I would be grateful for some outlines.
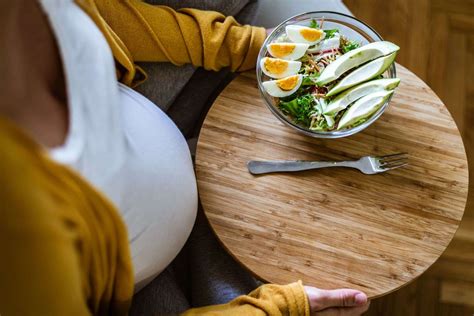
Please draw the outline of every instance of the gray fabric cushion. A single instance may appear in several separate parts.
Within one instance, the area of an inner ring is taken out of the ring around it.
[[[178,66],[168,63],[138,63],[147,73],[149,79],[135,89],[146,96],[163,110],[167,111],[171,105],[193,75],[196,69],[191,65]],[[188,7],[206,10],[218,11],[227,16],[236,16],[251,0],[228,0],[224,1],[206,0],[148,0],[147,2],[151,4],[164,5],[177,9]],[[247,19],[240,14],[237,18],[241,23],[246,23]]]
[[[138,63],[138,65],[144,69],[148,76],[148,80],[137,87],[135,89],[149,99],[164,111],[166,112],[183,88],[193,75],[196,69],[190,64],[179,67],[169,63]]]
[[[346,6],[345,6],[341,0],[294,0],[290,1],[286,0],[259,0],[259,8],[257,13],[256,24],[268,28],[273,28],[288,18],[301,13],[313,11],[333,11],[353,15]]]

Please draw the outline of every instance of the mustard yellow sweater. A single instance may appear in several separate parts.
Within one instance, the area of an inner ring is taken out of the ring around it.
[[[0,221],[0,316],[15,315],[126,315],[133,295],[133,274],[126,229],[117,211],[110,202],[75,172],[52,161],[44,150],[23,132],[0,116]],[[143,78],[133,61],[168,61],[178,64],[188,63],[214,70],[228,66],[233,70],[245,70],[253,67],[257,53],[265,36],[264,29],[240,25],[231,17],[226,18],[218,13],[186,9],[176,12],[166,7],[148,5],[136,0],[77,0],[78,4],[92,17],[107,39],[117,62],[118,78],[126,84],[133,85]],[[189,310],[184,315],[309,315],[309,306],[301,281],[287,286],[265,285],[226,304]]]
[[[190,63],[196,66],[201,66],[208,70],[218,70],[224,67],[230,67],[232,71],[242,71],[252,69],[255,65],[257,55],[266,35],[265,28],[239,25],[233,17],[225,17],[217,12],[192,9],[182,9],[177,11],[165,6],[151,5],[139,0],[76,0],[77,4],[91,17],[107,39],[118,65],[119,80],[125,84],[131,86],[138,84],[145,78],[142,70],[133,63],[137,61],[160,62],[171,62],[177,65]]]
[[[0,263],[0,316],[23,315],[73,316],[91,315],[126,315],[133,295],[133,275],[126,228],[114,206],[103,196],[72,170],[51,160],[46,152],[23,132],[0,116],[0,182],[2,186],[0,193],[0,252],[2,256]],[[298,282],[286,286],[264,285],[248,295],[239,297],[227,304],[187,310],[186,315],[309,315],[309,307],[302,285]]]

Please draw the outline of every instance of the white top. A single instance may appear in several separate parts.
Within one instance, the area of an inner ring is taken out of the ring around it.
[[[171,120],[158,108],[146,98],[128,87],[117,83],[112,53],[105,39],[93,21],[71,0],[40,0],[44,10],[48,17],[57,40],[65,73],[69,111],[69,131],[64,145],[50,151],[52,157],[58,162],[69,165],[80,173],[114,202],[127,225],[135,274],[135,284],[137,291],[159,273],[171,262],[183,246],[193,226],[197,209],[197,190],[191,157],[185,139]]]

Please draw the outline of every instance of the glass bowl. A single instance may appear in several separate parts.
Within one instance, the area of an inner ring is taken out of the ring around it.
[[[264,42],[258,56],[256,67],[256,72],[259,89],[266,104],[273,114],[281,121],[285,124],[302,133],[317,138],[338,138],[350,136],[361,131],[366,128],[378,119],[386,109],[391,99],[391,96],[368,120],[361,124],[351,128],[326,132],[322,131],[314,131],[294,123],[277,107],[276,98],[269,95],[263,87],[262,82],[271,79],[263,73],[260,64],[260,60],[264,57],[270,56],[267,51],[266,45],[271,43],[285,33],[285,26],[295,24],[309,26],[312,19],[320,20],[324,18],[323,29],[329,29],[338,28],[341,34],[351,40],[355,40],[359,42],[363,45],[373,42],[383,40],[381,36],[372,28],[363,22],[351,16],[335,12],[327,11],[316,11],[297,15],[288,19],[277,26]],[[396,72],[395,63],[394,62],[383,75],[386,78],[396,78]]]

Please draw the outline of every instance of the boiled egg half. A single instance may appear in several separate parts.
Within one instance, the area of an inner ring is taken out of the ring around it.
[[[297,43],[305,43],[311,45],[313,45],[319,42],[325,38],[325,33],[323,30],[299,25],[288,25],[285,29],[288,37],[292,42]]]
[[[263,86],[269,95],[280,98],[288,96],[296,92],[302,83],[303,76],[299,74],[276,80],[266,81],[262,83]]]
[[[305,53],[309,46],[309,44],[299,43],[272,43],[267,45],[267,49],[270,55],[276,58],[279,58],[287,60],[295,60],[301,58]]]
[[[263,57],[260,62],[260,66],[264,74],[272,78],[280,79],[286,77],[297,74],[301,67],[301,62],[297,61],[292,61],[281,59],[267,57]]]

